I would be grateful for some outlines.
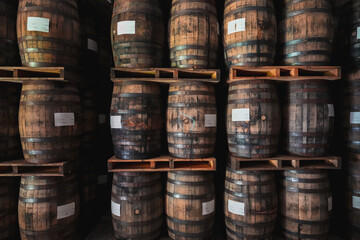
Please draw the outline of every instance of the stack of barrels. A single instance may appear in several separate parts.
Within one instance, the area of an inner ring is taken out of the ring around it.
[[[278,153],[281,124],[281,113],[277,85],[272,81],[257,79],[255,80],[232,82],[229,87],[226,125],[231,162],[226,171],[224,208],[226,220],[227,235],[229,239],[273,238],[277,213],[277,205],[279,205],[279,224],[281,237],[288,239],[326,238],[329,230],[329,221],[332,208],[332,200],[327,172],[312,170],[284,171],[281,175],[279,196],[276,195],[274,174],[264,171],[237,171],[231,168],[235,166],[233,159],[237,157],[244,158],[266,158],[273,157]],[[224,41],[225,59],[228,66],[251,66],[274,65],[277,41],[281,47],[278,53],[284,65],[313,65],[328,66],[330,62],[333,31],[330,2],[325,0],[307,1],[285,0],[281,2],[282,9],[280,21],[277,28],[273,1],[225,1],[224,24]],[[328,83],[315,79],[314,81],[294,81],[286,84],[285,102],[282,113],[286,152],[292,155],[308,157],[326,156],[328,153],[334,118],[334,107],[331,102]],[[276,33],[279,28],[279,39]]]

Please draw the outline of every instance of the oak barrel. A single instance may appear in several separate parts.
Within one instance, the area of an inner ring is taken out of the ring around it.
[[[19,189],[19,178],[14,178],[2,177],[0,180],[0,240],[17,239],[18,232],[17,215],[17,205]]]
[[[348,15],[352,15],[352,19],[351,34],[351,38],[350,42],[351,46],[351,50],[352,60],[353,64],[357,66],[357,69],[360,65],[360,16],[360,2],[355,0],[352,3],[351,14]]]
[[[47,1],[41,0],[20,0],[19,5],[17,19],[17,36],[21,59],[24,66],[35,67],[48,67],[52,66],[56,67],[63,66],[75,67],[78,66],[80,46],[81,45],[79,19],[77,4],[77,0],[51,0]]]
[[[280,108],[277,93],[276,83],[264,80],[256,80],[249,82],[240,81],[229,84],[227,112],[227,134],[229,149],[230,153],[234,156],[248,158],[260,158],[271,157],[277,154],[281,122]]]
[[[164,30],[162,8],[161,4],[159,0],[115,0],[114,2],[112,19],[111,24],[111,37],[114,59],[116,67],[143,68],[154,67],[161,67],[163,58]]]
[[[246,1],[240,0],[226,0],[225,3],[223,34],[224,43],[225,59],[228,67],[235,66],[246,66],[273,65],[276,51],[277,35],[277,24],[275,14],[274,5],[272,0],[250,0]]]
[[[316,81],[300,81],[292,82],[287,85],[287,102],[284,108],[284,120],[286,149],[290,154],[308,157],[323,156],[327,154],[330,143],[334,121],[334,106],[331,99],[327,81],[314,80]]]
[[[21,157],[21,146],[19,134],[18,117],[19,106],[20,96],[20,87],[18,84],[8,83],[0,83],[0,147],[0,161],[13,160]]]
[[[17,9],[18,1],[1,0],[0,3],[0,50],[0,66],[7,66],[18,65],[20,61],[19,56],[17,43],[16,30],[16,23]]]
[[[280,23],[280,34],[281,50],[280,54],[283,58],[283,64],[288,65],[316,65],[327,66],[331,63],[332,43],[334,32],[334,25],[330,0],[283,0],[284,6],[284,18]]]
[[[80,208],[78,191],[78,187],[75,175],[71,175],[64,178],[54,177],[42,177],[30,176],[21,178],[18,212],[20,232],[22,240],[32,240],[36,239],[49,240],[77,240],[77,220]]]
[[[58,162],[74,160],[78,158],[81,142],[81,126],[82,116],[80,98],[77,88],[70,86],[64,86],[60,83],[53,83],[49,81],[30,81],[23,83],[20,102],[19,115],[19,127],[23,153],[26,161],[32,163],[43,163]]]
[[[279,203],[279,213],[280,215],[279,224],[282,229],[283,236],[287,239],[292,239],[296,240],[301,239],[312,239],[323,240],[328,239],[328,234],[330,226],[330,218],[332,210],[332,197],[330,189],[330,185],[326,171],[312,170],[291,170],[282,172],[282,178],[280,186]]]
[[[80,95],[83,115],[82,122],[82,153],[85,155],[91,155],[94,150],[96,146],[96,138],[97,124],[98,118],[95,107],[95,97],[93,91],[89,88],[80,88]]]
[[[346,200],[347,214],[350,227],[349,235],[350,239],[355,240],[360,238],[360,227],[359,229],[360,223],[360,161],[359,163],[360,155],[358,154],[352,154],[349,158],[347,178],[347,195]]]
[[[166,203],[167,224],[168,228],[169,239],[178,240],[196,240],[200,239],[207,240],[212,238],[215,213],[215,190],[213,176],[211,173],[199,172],[184,172],[179,171],[175,172],[168,172],[167,186]]]
[[[216,66],[219,41],[219,27],[217,15],[217,11],[214,0],[196,0],[192,1],[184,0],[172,0],[171,15],[169,22],[169,42],[171,66],[181,68],[212,68]]]
[[[111,198],[111,206],[113,225],[116,239],[137,239],[148,240],[157,239],[161,232],[161,228],[163,220],[163,194],[160,173],[121,172],[123,173],[114,173]]]
[[[127,81],[123,82],[115,82],[113,90],[113,95],[111,107],[111,131],[116,158],[127,159],[143,159],[157,157],[160,153],[163,128],[163,121],[161,107],[161,95],[160,86],[156,83],[136,81]]]
[[[238,240],[245,239],[258,239],[271,240],[275,229],[277,213],[277,200],[276,187],[274,175],[272,172],[259,171],[235,171],[229,167],[226,170],[225,184],[224,203],[225,220],[228,239]]]

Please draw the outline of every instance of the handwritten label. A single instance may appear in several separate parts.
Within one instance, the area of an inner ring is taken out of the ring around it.
[[[205,114],[205,127],[216,127],[217,121],[217,115],[215,114]]]
[[[49,28],[50,20],[46,18],[36,17],[28,17],[27,20],[27,31],[35,31],[49,33]]]
[[[111,116],[110,123],[112,129],[120,129],[122,128],[121,117],[122,116]]]
[[[352,204],[353,208],[360,209],[360,197],[354,196],[352,198]]]
[[[65,205],[57,206],[57,220],[69,217],[74,215],[75,213],[75,202],[73,202]]]
[[[328,117],[334,117],[335,115],[334,109],[334,105],[332,104],[328,104]]]
[[[230,34],[238,32],[245,31],[245,18],[239,18],[241,19],[237,19],[229,22],[228,25],[228,34]]]
[[[117,33],[118,35],[131,34],[135,34],[135,21],[121,21],[117,23]]]
[[[99,185],[107,183],[107,175],[105,174],[103,175],[101,175],[97,176],[97,182]]]
[[[105,124],[106,118],[105,114],[99,114],[98,118],[100,119],[98,119],[100,124]]]
[[[96,52],[98,51],[98,46],[96,41],[92,39],[88,39],[88,49]]]
[[[55,125],[55,127],[70,126],[74,126],[75,124],[75,118],[74,113],[54,113]]]
[[[329,197],[328,200],[328,211],[331,211],[332,209],[332,203],[333,205],[332,197]]]
[[[360,112],[351,112],[350,115],[350,124],[360,124]]]
[[[215,201],[214,199],[208,202],[203,202],[202,205],[202,215],[207,215],[213,213],[215,209]]]
[[[241,202],[234,201],[229,199],[228,202],[228,211],[237,215],[245,216],[245,204]]]
[[[239,109],[232,109],[232,121],[250,121],[250,109],[248,108],[243,108]]]
[[[360,39],[360,27],[357,27],[357,39]]]
[[[116,203],[113,201],[111,201],[111,210],[112,214],[119,217],[121,216],[120,205],[121,204]]]

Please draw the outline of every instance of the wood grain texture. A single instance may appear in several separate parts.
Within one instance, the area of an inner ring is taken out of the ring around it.
[[[156,83],[136,81],[128,81],[126,82],[118,82],[114,84],[113,95],[111,107],[111,118],[120,117],[121,124],[120,128],[114,128],[113,125],[111,130],[115,154],[116,157],[123,159],[144,159],[156,157],[160,155],[163,126],[163,120],[161,110],[161,97],[160,86]]]
[[[164,41],[164,35],[163,16],[160,1],[156,0],[115,0],[114,2],[112,19],[111,24],[111,37],[115,66],[118,67],[140,68],[145,67],[159,67],[162,65]],[[120,34],[118,27],[118,23],[124,21],[135,21],[135,34]]]
[[[181,68],[211,68],[216,66],[219,41],[219,28],[217,16],[217,9],[213,0],[200,0],[196,1],[178,0],[172,0],[171,17],[169,21],[169,42],[171,66]]]
[[[194,240],[201,239],[205,240],[212,239],[215,211],[206,211],[203,204],[215,200],[215,189],[212,173],[192,172],[183,172],[168,172],[167,186],[166,203],[167,224],[168,228],[169,239],[178,240]]]
[[[80,209],[78,190],[78,186],[75,175],[72,175],[66,178],[50,177],[22,177],[20,187],[18,211],[20,232],[22,240],[73,240],[77,239],[77,220]],[[75,211],[67,217],[62,218],[59,208],[60,207],[69,204],[75,204]]]
[[[290,154],[309,157],[324,156],[328,154],[333,128],[334,118],[331,114],[329,104],[332,103],[328,86],[325,81],[301,81],[297,82],[292,82],[287,85],[287,101],[284,107],[284,127],[286,134],[285,139],[286,149]]]
[[[225,60],[228,66],[250,66],[273,65],[276,51],[277,35],[277,25],[273,1],[269,0],[226,0],[225,3],[223,34],[225,54]],[[245,19],[245,30],[232,33],[231,30],[231,22],[229,30],[229,22],[239,19]]]
[[[163,197],[162,186],[159,173],[123,173],[114,173],[111,200],[113,203],[120,204],[119,208],[120,216],[118,216],[112,212],[113,225],[116,239],[135,239],[150,240],[157,239],[161,232],[161,228],[163,220]]]
[[[43,81],[32,81],[23,84],[20,103],[19,114],[19,127],[22,146],[25,160],[32,163],[58,162],[69,161],[77,159],[79,154],[79,149],[82,141],[81,136],[82,130],[81,126],[82,120],[82,116],[80,99],[78,91],[75,87]],[[75,125],[71,126],[55,126],[55,113],[74,113],[75,121]]]
[[[316,65],[325,66],[330,64],[332,51],[332,43],[334,32],[333,19],[331,9],[331,4],[329,0],[306,0],[302,1],[294,0],[283,0],[284,8],[283,10],[284,18],[280,23],[280,34],[279,39],[282,49],[279,54],[283,57],[282,62],[286,65]]]
[[[216,124],[211,126],[205,124],[206,116],[211,114],[216,116],[217,111],[216,106],[216,99],[213,85],[199,82],[185,82],[171,83],[169,89],[167,116],[167,134],[169,154],[174,157],[181,158],[204,158],[213,156],[214,152],[216,136]]]
[[[224,204],[225,221],[227,230],[228,239],[238,240],[247,239],[258,239],[271,240],[274,233],[277,214],[277,200],[276,187],[274,175],[272,172],[259,171],[235,171],[228,167],[226,171],[225,183]],[[229,211],[229,200],[245,204],[244,205],[244,214],[242,215]]]
[[[19,5],[17,19],[17,35],[21,59],[24,66],[34,67],[63,66],[67,66],[74,67],[78,66],[80,45],[81,45],[80,34],[79,15],[76,0],[20,0]],[[27,29],[28,17],[39,17],[49,19],[49,32],[29,31]]]
[[[270,81],[256,80],[250,81],[234,82],[229,85],[227,112],[227,118],[226,122],[227,126],[227,135],[229,150],[232,156],[248,158],[263,158],[275,156],[277,154],[281,122],[280,107],[275,83]],[[234,121],[233,111],[236,109],[249,109],[250,117],[250,121]]]
[[[279,212],[280,216],[279,223],[283,236],[287,239],[291,239],[295,240],[300,239],[312,239],[323,240],[328,239],[328,234],[330,226],[330,218],[332,210],[331,204],[329,200],[332,196],[330,189],[330,184],[326,172],[314,170],[300,170],[296,171],[284,171],[282,174],[282,178],[280,186],[279,201]]]

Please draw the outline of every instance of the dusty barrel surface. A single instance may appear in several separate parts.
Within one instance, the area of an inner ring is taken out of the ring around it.
[[[193,1],[183,0],[172,0],[171,16],[169,23],[169,42],[171,66],[181,68],[212,68],[216,66],[219,41],[219,28],[217,16],[217,9],[213,0],[197,0]]]
[[[79,15],[76,0],[20,0],[19,5],[17,19],[17,36],[21,59],[24,66],[35,67],[46,67],[55,66],[53,67],[65,66],[74,67],[78,66],[81,41],[80,36]]]
[[[329,181],[326,172],[314,170],[300,170],[298,171],[283,171],[282,176],[279,198],[279,209],[280,219],[279,224],[282,229],[282,235],[288,239],[328,239],[328,234],[330,226],[330,218],[332,210],[332,198]]]
[[[115,67],[128,67],[137,68],[158,67],[162,66],[164,38],[164,32],[162,8],[159,0],[115,0],[114,2],[112,19],[111,24],[111,37]]]
[[[112,217],[115,236],[118,239],[135,239],[150,240],[157,239],[161,232],[161,228],[163,220],[163,194],[161,181],[159,173],[145,173],[126,172],[122,173],[115,173],[114,175],[112,188],[111,203]]]
[[[20,62],[17,43],[16,30],[17,2],[17,1],[0,0],[0,23],[1,21],[0,30],[0,53],[1,51],[0,60],[0,66],[7,66],[16,65]]]
[[[30,81],[23,84],[21,95],[19,113],[19,128],[23,152],[26,161],[33,163],[43,163],[69,161],[77,159],[79,153],[79,149],[82,141],[81,136],[82,131],[81,126],[82,116],[80,99],[78,90],[74,87],[46,81]]]
[[[168,172],[166,202],[166,206],[167,222],[169,238],[179,240],[211,239],[213,234],[213,229],[215,213],[215,190],[212,173],[192,172]]]
[[[20,191],[18,209],[19,225],[20,229],[21,239],[26,240],[40,239],[47,240],[61,240],[59,239],[73,240],[77,239],[77,220],[79,213],[80,207],[78,191],[78,186],[76,181],[75,174],[64,178],[54,177],[22,177],[20,185]]]
[[[229,85],[227,112],[227,134],[229,150],[233,156],[249,158],[261,158],[274,156],[277,152],[279,139],[281,119],[279,102],[277,94],[276,83],[264,80],[250,81],[252,82],[244,81],[234,82]]]
[[[228,239],[238,240],[243,239],[262,239],[271,240],[275,229],[277,213],[277,198],[274,174],[270,172],[260,171],[235,171],[228,167],[226,171],[225,183],[224,204],[225,221],[227,230]]]
[[[213,85],[199,82],[179,82],[170,84],[168,101],[167,118],[167,131],[168,147],[170,155],[179,158],[198,158],[211,157],[214,153],[216,134],[216,122],[217,114],[215,93]]]
[[[279,54],[283,56],[283,64],[288,65],[319,65],[326,66],[330,64],[332,51],[332,43],[334,32],[334,26],[332,14],[331,4],[329,0],[305,0],[301,1],[295,0],[283,0],[284,4],[284,18],[280,23],[280,37],[279,42],[281,42],[282,50]]]
[[[12,239],[16,239],[18,233],[17,214],[17,205],[19,189],[18,186],[18,178],[6,178],[2,177],[0,180],[0,240]]]
[[[359,229],[360,223],[360,165],[358,161],[360,155],[356,154],[358,155],[354,159],[350,159],[348,167],[347,192],[347,200],[348,220],[350,224],[350,237],[354,240],[360,238],[360,227]]]
[[[276,51],[277,33],[277,26],[273,1],[269,0],[226,0],[225,3],[223,34],[225,55],[225,59],[228,66],[248,66],[273,65]]]
[[[111,130],[115,154],[116,157],[124,159],[143,159],[157,157],[160,153],[163,128],[163,122],[161,108],[161,95],[160,86],[156,83],[136,81],[127,81],[125,82],[118,82],[114,84],[113,95],[111,107]]]
[[[289,83],[287,87],[287,102],[284,107],[284,124],[286,135],[285,137],[286,149],[290,154],[309,157],[322,156],[328,154],[329,147],[334,123],[334,106],[331,99],[328,84],[324,81],[317,81],[301,81]]]

